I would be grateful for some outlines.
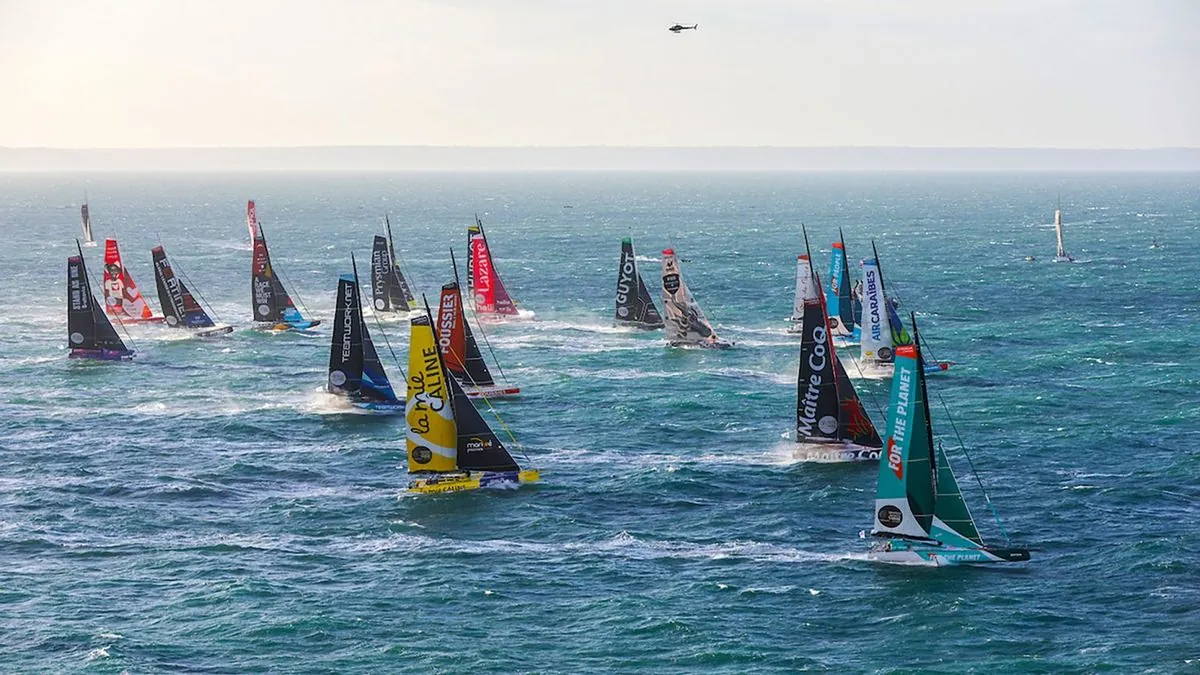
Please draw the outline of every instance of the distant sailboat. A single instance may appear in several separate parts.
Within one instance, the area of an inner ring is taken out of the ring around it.
[[[1162,244],[1158,242],[1156,237],[1152,237],[1152,243],[1150,247],[1150,248],[1155,249],[1163,248],[1163,244]]]
[[[256,327],[278,331],[287,330],[305,330],[319,325],[321,320],[309,320],[304,318],[294,304],[272,266],[263,228],[257,220],[255,202],[249,199],[247,207],[247,223],[253,243],[252,274],[252,311]]]
[[[1063,231],[1061,213],[1061,209],[1060,204],[1056,206],[1054,218],[1055,218],[1055,226],[1057,242],[1057,248],[1054,262],[1073,262],[1074,258],[1064,251],[1063,236]]]
[[[175,328],[192,329],[196,337],[211,337],[232,332],[233,326],[215,323],[181,279],[175,274],[162,246],[156,246],[151,251],[156,280],[156,288],[167,326]]]
[[[84,239],[83,246],[92,247],[97,245],[93,236],[93,230],[87,196],[85,191],[85,198],[81,208],[81,221],[82,231]]]
[[[340,274],[337,292],[326,387],[329,393],[343,397],[354,407],[373,414],[400,414],[404,409],[404,403],[397,398],[384,369],[363,317],[357,269],[352,256],[353,274]]]
[[[487,238],[481,220],[476,216],[474,225],[468,226],[468,289],[471,293],[476,315],[482,319],[497,320],[521,318],[532,318],[532,313],[519,310],[514,299],[510,296],[495,267]]]
[[[665,249],[662,253],[662,284],[665,315],[665,337],[668,345],[673,347],[688,346],[723,349],[733,347],[733,342],[720,339],[684,281],[673,249]]]
[[[438,345],[442,359],[450,373],[455,377],[470,398],[494,398],[514,396],[520,394],[520,388],[506,383],[497,385],[483,357],[466,316],[452,249],[451,256],[455,280],[442,286],[436,329]]]
[[[846,347],[859,344],[861,337],[861,328],[858,324],[861,311],[855,312],[856,305],[860,305],[854,298],[843,234],[839,227],[839,241],[832,243],[830,277],[830,284],[825,294],[831,330],[835,344],[839,347]]]
[[[630,237],[624,237],[622,241],[616,292],[615,325],[652,330],[664,328],[664,321],[653,301],[650,291],[638,271],[633,245]]]
[[[130,273],[123,265],[117,241],[113,239],[106,239],[103,284],[106,312],[114,320],[122,324],[145,323],[155,323],[164,321],[164,315],[155,315],[140,292]]]
[[[925,369],[914,315],[913,320],[914,343],[898,347],[889,408],[886,447],[880,459],[872,534],[876,539],[868,554],[869,559],[888,563],[936,566],[962,564],[1027,561],[1031,558],[1028,548],[1007,545],[999,547],[984,544],[941,445],[934,443],[926,384]]]
[[[81,248],[77,240],[78,256],[69,256],[67,268],[67,325],[69,358],[82,358],[102,360],[128,360],[134,357],[135,352],[126,346],[94,297]]]
[[[384,313],[391,312],[407,312],[415,309],[415,301],[409,285],[402,272],[395,254],[389,219],[385,215],[386,236],[374,235],[371,263],[371,272],[373,307],[376,312]]]
[[[419,493],[457,492],[488,488],[511,488],[540,480],[539,470],[521,468],[475,407],[455,378],[449,374],[440,354],[430,313],[427,306],[426,311],[411,320],[406,416],[406,445],[408,470],[411,476],[408,491]]]
[[[812,280],[811,267],[808,254],[797,256],[794,294],[793,299],[793,308],[789,320],[790,324],[787,330],[788,334],[799,335],[804,333],[803,322],[805,307],[805,299],[812,294]]]
[[[819,280],[812,271],[808,256],[800,257],[800,265],[810,280],[803,302],[802,335],[797,383],[795,458],[807,461],[869,461],[878,459],[882,443],[836,353]]]

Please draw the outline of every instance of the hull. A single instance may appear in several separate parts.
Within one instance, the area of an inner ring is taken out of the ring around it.
[[[613,327],[620,328],[630,328],[648,331],[657,330],[662,330],[665,326],[661,324],[655,325],[648,325],[643,323],[633,322],[629,322],[617,320],[613,322]]]
[[[313,320],[311,321],[289,322],[257,322],[253,325],[256,329],[276,332],[293,331],[305,331],[315,327],[321,324],[321,320]]]
[[[505,323],[515,321],[531,321],[536,320],[536,313],[530,310],[518,309],[518,314],[507,314],[476,311],[476,319],[482,322],[490,324]]]
[[[1070,256],[1057,256],[1052,260],[1055,262],[1074,262],[1074,258]]]
[[[830,463],[863,462],[879,462],[881,448],[872,448],[851,443],[847,441],[840,442],[798,442],[793,452],[793,458],[800,461]]]
[[[890,362],[864,362],[860,361],[858,369],[847,369],[848,374],[867,379],[886,379],[891,378],[894,373],[894,363]]]
[[[96,247],[97,243],[93,240],[89,240],[82,243],[83,248],[84,247]]]
[[[791,322],[786,331],[789,335],[798,335],[802,334],[803,330],[803,326],[802,321],[794,318],[790,320]]]
[[[194,330],[194,336],[201,338],[208,338],[231,333],[233,332],[234,327],[230,325],[218,325],[216,326]]]
[[[848,336],[844,337],[840,336],[834,336],[833,341],[835,348],[843,349],[853,347],[858,347],[861,343],[861,339],[856,336]]]
[[[484,398],[490,399],[499,398],[514,397],[520,395],[520,388],[515,386],[503,386],[499,385],[483,387],[475,387],[467,385],[462,386],[469,399]]]
[[[682,341],[668,341],[667,346],[675,348],[690,348],[713,349],[728,349],[734,346],[733,342],[719,339],[714,341],[702,341],[698,342]]]
[[[401,401],[391,402],[369,401],[350,401],[351,405],[358,411],[373,415],[398,415],[405,413],[405,403]]]
[[[891,564],[941,567],[966,564],[984,564],[1027,561],[1031,558],[1027,548],[1007,547],[982,547],[968,548],[917,542],[900,539],[887,539],[874,544],[866,557],[872,561]]]
[[[87,349],[72,349],[69,354],[69,358],[74,359],[85,359],[114,361],[129,360],[133,360],[135,352],[131,350],[88,349]]]
[[[156,315],[146,319],[139,318],[115,317],[110,315],[110,319],[115,323],[124,325],[143,324],[162,323],[165,321],[165,317],[161,315]]]
[[[475,472],[458,472],[413,478],[408,485],[408,492],[424,494],[459,492],[483,489],[510,489],[518,487],[523,484],[540,481],[540,473],[535,469],[500,472],[487,471]]]

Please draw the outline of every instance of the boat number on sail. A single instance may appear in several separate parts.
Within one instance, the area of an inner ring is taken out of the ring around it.
[[[799,419],[799,432],[806,437],[812,436],[812,424],[817,423],[819,429],[824,435],[831,436],[837,431],[838,423],[837,419],[831,416],[823,416],[818,424],[816,419],[817,407],[820,396],[820,388],[823,381],[821,374],[827,368],[828,362],[826,348],[827,332],[824,325],[819,324],[812,330],[812,337],[815,344],[812,352],[809,356],[808,364],[812,371],[804,397],[802,414]]]
[[[897,375],[899,378],[898,395],[893,418],[893,430],[888,442],[888,464],[899,480],[903,480],[903,463],[900,449],[896,446],[904,444],[907,440],[907,432],[908,410],[912,388],[911,384],[912,370],[905,368]]]
[[[903,512],[897,507],[893,505],[885,505],[878,510],[877,517],[880,523],[886,527],[893,528],[899,527],[903,520]]]

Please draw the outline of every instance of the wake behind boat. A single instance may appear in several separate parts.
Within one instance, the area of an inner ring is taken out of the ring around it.
[[[364,320],[357,271],[352,257],[353,274],[340,274],[337,292],[326,386],[326,391],[343,398],[356,409],[377,415],[398,414],[404,410],[404,405],[397,397],[390,383]]]
[[[434,331],[432,318],[427,307],[425,313],[411,319],[406,416],[406,443],[408,471],[411,477],[407,491],[418,493],[460,492],[488,488],[512,488],[541,480],[538,469],[522,469],[477,410],[455,378],[450,375],[441,357]]]
[[[942,446],[934,443],[919,335],[913,315],[913,343],[898,347],[888,415],[886,452],[880,457],[874,523],[871,533],[876,539],[867,555],[869,559],[886,563],[937,566],[961,564],[1028,561],[1031,557],[1028,548],[1014,546],[1009,542],[997,547],[985,543],[967,506]]]
[[[803,300],[802,335],[797,383],[795,458],[806,461],[837,462],[878,460],[882,443],[838,357],[834,345],[819,280],[811,271],[808,255],[800,256],[800,265],[810,280]]]
[[[252,272],[252,311],[256,328],[278,331],[296,330],[301,331],[315,327],[320,324],[320,320],[310,320],[305,318],[296,307],[272,265],[263,228],[257,220],[255,202],[249,199],[247,207],[247,223],[253,243]]]
[[[622,239],[621,254],[618,271],[614,325],[650,330],[660,329],[664,327],[664,321],[653,301],[650,291],[638,271],[636,257],[630,236]]]
[[[235,329],[231,325],[215,323],[181,279],[175,274],[162,246],[152,248],[152,258],[155,274],[157,291],[167,327],[189,329],[198,337],[211,337],[230,333]]]
[[[69,256],[67,268],[67,325],[69,358],[81,358],[101,360],[131,360],[136,352],[126,346],[94,297],[81,248],[77,239],[78,256]]]
[[[734,343],[718,337],[712,325],[692,295],[683,278],[673,249],[665,249],[662,253],[662,283],[664,307],[666,315],[665,328],[667,344],[672,347],[694,347],[714,349],[726,349],[732,347]]]
[[[123,265],[117,241],[113,239],[106,239],[103,284],[106,312],[114,321],[124,324],[147,323],[156,323],[164,321],[164,315],[155,315],[142,295],[128,270]]]

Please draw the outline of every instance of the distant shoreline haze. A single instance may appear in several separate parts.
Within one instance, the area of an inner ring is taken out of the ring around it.
[[[1200,171],[1200,148],[1104,149],[856,147],[478,147],[420,146],[336,146],[328,147],[254,148],[78,149],[0,148],[0,172],[68,171],[382,171],[443,170],[486,171],[565,170],[770,170],[793,171],[816,170],[903,170]]]

